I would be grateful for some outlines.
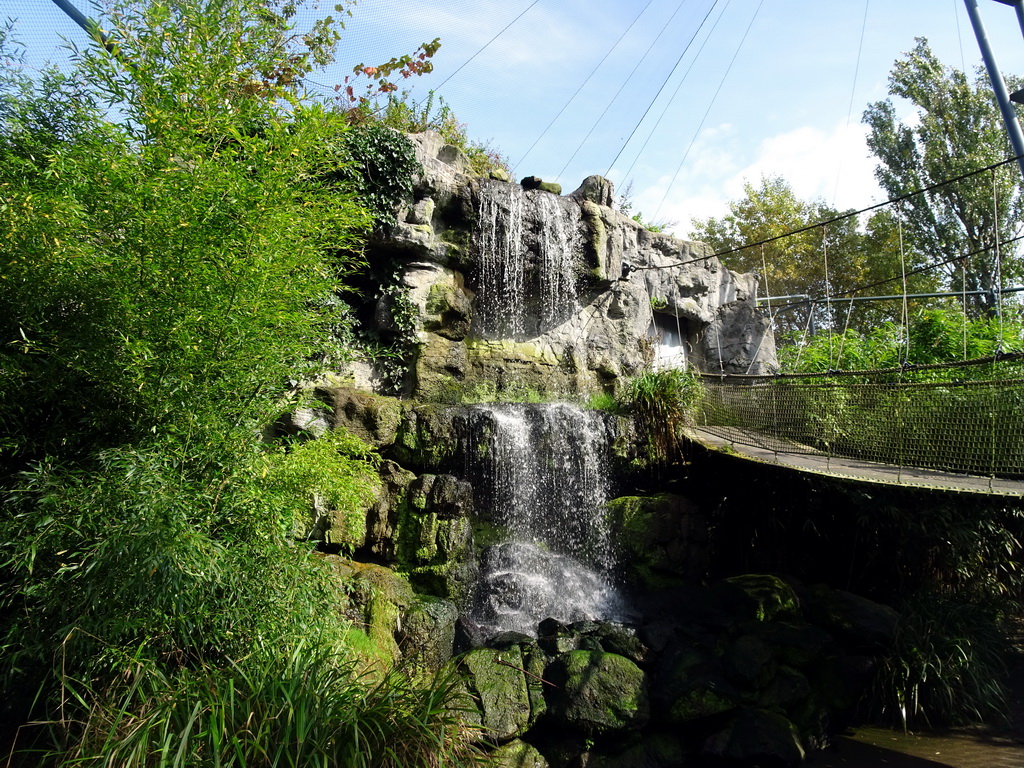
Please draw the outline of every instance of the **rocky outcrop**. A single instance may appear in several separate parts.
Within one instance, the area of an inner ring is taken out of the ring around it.
[[[615,209],[612,183],[598,176],[588,177],[573,193],[562,196],[560,187],[529,176],[519,185],[503,179],[474,177],[464,156],[433,133],[410,135],[423,170],[414,181],[414,196],[400,208],[395,225],[373,244],[368,258],[374,263],[395,262],[399,286],[412,309],[412,324],[419,343],[408,359],[409,373],[404,390],[420,400],[457,400],[482,382],[499,392],[520,387],[560,397],[613,389],[619,380],[649,367],[665,344],[700,368],[710,371],[762,373],[775,370],[774,342],[767,319],[756,310],[756,278],[731,272],[702,244],[652,232]],[[396,331],[395,294],[383,294],[372,315],[383,330]]]

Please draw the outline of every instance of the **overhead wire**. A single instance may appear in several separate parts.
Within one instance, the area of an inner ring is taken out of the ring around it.
[[[864,43],[870,0],[865,0],[864,11],[860,35],[857,57],[856,61],[845,129],[846,134],[849,130],[852,114]],[[840,153],[835,185],[833,193],[832,204],[834,207],[838,195],[838,191],[842,170],[844,154]]]
[[[668,71],[657,92],[652,98],[641,116],[634,125],[629,135],[618,151],[605,174],[606,178],[610,173],[613,166],[618,160],[625,148],[633,138],[637,130],[649,113],[654,104],[661,95],[670,79],[678,69],[690,47],[718,3],[718,0],[714,0],[701,22],[683,49],[672,69]]]
[[[623,179],[628,179],[636,163],[643,154],[650,141],[671,105],[674,101],[687,77],[709,41],[712,37],[718,24],[723,17],[728,7],[730,0],[726,0],[725,5],[712,26],[683,76],[665,106],[640,149],[627,170],[623,175]],[[717,7],[718,0],[715,0],[715,5],[711,8]]]
[[[513,172],[522,164],[555,123],[594,76],[608,58],[632,29],[650,6],[654,0],[648,0],[646,4],[594,68],[587,77],[537,137],[523,156],[513,166]]]
[[[760,1],[724,73],[693,137],[668,186],[656,210],[653,218],[656,219],[667,198],[668,194],[675,182],[681,169],[691,150],[727,78],[738,55],[744,44],[765,0]]]
[[[676,9],[642,56],[637,62],[633,69],[610,100],[602,112],[595,121],[586,135],[566,162],[555,178],[560,178],[565,172],[573,160],[589,139],[624,89],[650,54],[651,51],[667,30],[671,23],[679,13],[686,1],[680,0]]]
[[[533,0],[533,2],[528,6],[478,50],[473,54],[454,71],[445,78],[434,90],[439,92],[441,88],[500,37],[541,0]]]

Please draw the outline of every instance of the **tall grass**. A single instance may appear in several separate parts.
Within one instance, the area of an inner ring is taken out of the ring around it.
[[[65,703],[59,719],[34,724],[54,746],[34,752],[40,765],[186,768],[190,766],[317,768],[362,768],[437,767],[475,763],[474,732],[461,722],[456,676],[441,676],[418,685],[400,669],[359,671],[354,661],[334,656],[300,641],[285,655],[267,648],[220,667],[204,666],[169,676],[141,653],[124,667],[124,674],[103,690],[93,691],[87,681],[64,680]]]
[[[956,601],[936,594],[913,597],[904,604],[892,654],[882,661],[875,678],[873,699],[883,720],[907,729],[922,726],[934,728],[980,722],[1003,713],[1006,703],[1004,654],[1006,649],[1005,635],[990,607]]]

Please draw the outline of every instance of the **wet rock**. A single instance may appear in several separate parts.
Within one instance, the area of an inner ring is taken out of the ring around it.
[[[531,713],[529,696],[523,671],[523,658],[518,646],[501,651],[487,648],[472,650],[459,659],[459,667],[463,670],[470,695],[475,703],[475,715],[466,718],[481,726],[486,739],[496,743],[506,742],[522,735],[529,726]]]
[[[759,709],[743,709],[732,715],[724,726],[705,740],[702,750],[704,755],[741,763],[745,765],[757,765],[766,768],[795,768],[803,761],[805,753],[794,725],[781,714]]]
[[[580,650],[560,655],[546,670],[545,677],[558,687],[546,689],[549,717],[589,735],[644,727],[649,719],[650,713],[644,672],[626,657],[608,653]]]

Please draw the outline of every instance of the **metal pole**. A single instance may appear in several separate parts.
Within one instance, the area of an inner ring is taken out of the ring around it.
[[[1016,114],[1010,101],[1008,92],[991,50],[979,12],[976,0],[964,0],[985,64],[1010,140],[1014,152],[1023,178],[1024,176],[1024,135],[1017,120]]]
[[[96,22],[86,16],[68,0],[52,0],[54,4],[93,39],[103,46],[108,52],[122,63],[126,63],[121,57],[116,47],[104,33]]]
[[[1022,32],[1024,35],[1024,0],[997,0],[997,1],[1007,5],[1014,6]]]

